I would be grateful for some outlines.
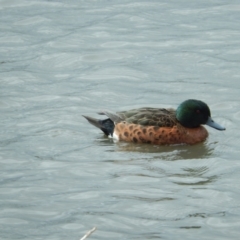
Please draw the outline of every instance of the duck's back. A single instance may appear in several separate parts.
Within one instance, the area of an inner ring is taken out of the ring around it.
[[[174,109],[154,108],[149,108],[145,108],[133,109],[131,110],[119,112],[117,114],[122,120],[130,124],[135,124],[143,126],[148,126],[167,127],[172,127],[176,125],[177,124],[177,120],[175,116],[175,111]]]

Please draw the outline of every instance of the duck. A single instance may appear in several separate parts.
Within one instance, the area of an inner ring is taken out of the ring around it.
[[[226,129],[212,119],[210,110],[207,104],[201,100],[189,99],[184,101],[178,106],[176,110],[171,108],[158,108],[146,107],[113,113],[108,111],[99,112],[98,114],[107,116],[107,119],[98,119],[83,115],[87,119],[89,123],[102,130],[105,135],[112,138],[117,141],[122,141],[138,143],[145,143],[157,145],[187,144],[191,145],[203,142],[208,138],[208,130],[202,125],[206,125],[221,131]]]

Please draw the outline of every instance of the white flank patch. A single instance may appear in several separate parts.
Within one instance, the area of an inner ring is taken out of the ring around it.
[[[119,139],[118,135],[114,132],[113,133],[113,137],[112,137],[115,141],[119,141]]]

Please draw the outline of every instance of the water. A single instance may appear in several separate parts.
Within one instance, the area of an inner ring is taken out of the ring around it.
[[[79,239],[95,225],[97,230],[88,239],[238,239],[240,232],[239,131],[240,109],[239,94],[240,60],[239,1],[203,1],[199,2],[179,1],[63,1],[34,1],[0,0],[0,78],[1,82],[0,95],[0,145],[1,183],[0,200],[0,239]],[[184,100],[190,98],[201,99],[209,104],[213,118],[228,130],[222,132],[208,128],[210,135],[206,142],[195,146],[155,146],[113,142],[87,123],[81,115],[92,115],[102,109],[117,111],[146,106],[159,107],[176,107]]]

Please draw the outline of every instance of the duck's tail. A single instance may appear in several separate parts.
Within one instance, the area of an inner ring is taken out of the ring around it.
[[[108,118],[104,120],[96,119],[91,117],[85,116],[83,114],[83,118],[84,116],[88,121],[90,123],[96,127],[100,129],[104,132],[104,134],[108,136],[111,135],[111,136],[113,135],[114,127],[114,122],[109,118]]]

